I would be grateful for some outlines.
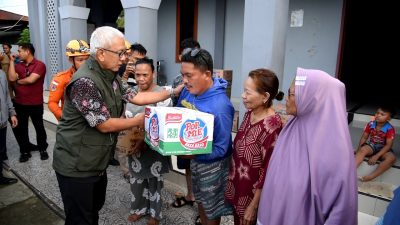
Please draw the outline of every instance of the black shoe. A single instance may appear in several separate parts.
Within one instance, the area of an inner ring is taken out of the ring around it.
[[[38,147],[37,146],[37,145],[30,143],[30,150],[33,151],[39,151]]]
[[[43,160],[47,160],[49,158],[48,154],[46,150],[42,151],[40,151],[40,159]]]
[[[30,157],[31,159],[31,155],[32,154],[28,153],[24,152],[26,153],[21,153],[21,155],[19,159],[19,162],[23,163],[24,162],[28,161],[29,159]]]
[[[111,160],[110,158],[109,165],[115,166],[119,166],[120,165],[119,161],[118,161],[114,158],[112,158]]]
[[[17,183],[18,180],[14,178],[0,177],[0,185],[5,185]]]

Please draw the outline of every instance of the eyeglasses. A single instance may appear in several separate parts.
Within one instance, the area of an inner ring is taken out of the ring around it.
[[[205,59],[201,53],[200,53],[202,49],[198,48],[187,48],[182,51],[182,55],[188,54],[190,51],[190,56],[193,57],[197,57],[195,56],[199,55],[201,59],[205,62],[206,65],[208,70],[212,70],[212,68],[209,68],[209,64],[207,60]]]
[[[124,50],[119,51],[115,51],[103,48],[98,47],[97,49],[101,49],[101,50],[110,52],[118,55],[121,60],[123,57],[127,57],[128,53],[127,55],[127,51],[126,49]]]

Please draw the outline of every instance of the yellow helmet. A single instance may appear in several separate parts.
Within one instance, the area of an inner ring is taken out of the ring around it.
[[[131,46],[131,43],[129,41],[125,39],[125,46],[127,50],[130,50]]]
[[[86,41],[80,40],[70,40],[66,47],[66,54],[68,57],[75,56],[90,55],[90,50],[89,46]]]

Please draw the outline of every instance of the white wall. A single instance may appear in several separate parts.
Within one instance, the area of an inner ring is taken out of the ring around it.
[[[320,69],[325,71],[335,77],[340,31],[341,18],[343,1],[331,0],[322,1],[304,0],[291,0],[289,7],[289,18],[292,10],[304,9],[304,19],[302,27],[288,27],[286,43],[285,63],[284,70],[283,90],[287,90],[295,74],[297,67]]]
[[[216,17],[215,15],[216,11],[216,7],[215,0],[201,0],[200,2],[199,0],[198,11],[198,40],[202,48],[207,50],[207,52],[208,50],[214,59],[215,43],[215,32],[217,32],[215,29]]]
[[[163,70],[167,78],[168,84],[172,83],[173,78],[179,74],[180,65],[175,62],[175,57],[176,35],[176,0],[165,0],[161,2],[158,12],[158,39],[157,43],[158,47],[158,60],[165,60],[162,62]]]
[[[240,96],[243,89],[243,85],[240,80],[241,73],[243,41],[243,32],[244,10],[244,0],[227,0],[226,5],[225,29],[224,58],[224,69],[231,70],[233,71],[232,88],[231,98],[236,108],[240,101],[241,101]]]

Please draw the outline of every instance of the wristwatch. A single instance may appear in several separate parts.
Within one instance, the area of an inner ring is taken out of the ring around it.
[[[170,90],[170,97],[173,98],[175,97],[174,93],[174,89],[172,88],[168,89]]]

